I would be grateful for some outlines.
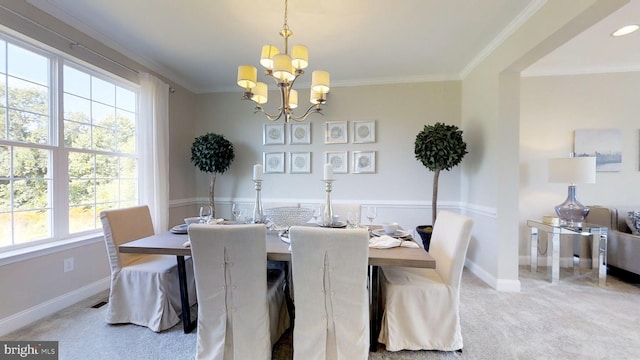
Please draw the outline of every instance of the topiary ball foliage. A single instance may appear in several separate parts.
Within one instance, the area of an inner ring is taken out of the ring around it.
[[[222,135],[211,133],[197,137],[194,142],[191,149],[191,162],[203,172],[214,173],[224,173],[230,166],[235,157],[233,144]]]
[[[431,171],[442,170],[449,170],[461,163],[462,159],[467,153],[467,144],[463,141],[462,132],[456,125],[447,125],[438,122],[432,125],[425,125],[422,131],[418,133],[416,137],[414,150],[416,159],[420,161],[425,167]]]

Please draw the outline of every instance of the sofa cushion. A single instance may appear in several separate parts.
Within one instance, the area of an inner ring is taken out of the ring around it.
[[[640,210],[634,210],[628,212],[628,216],[625,219],[628,226],[632,233],[632,234],[636,235],[640,235]]]

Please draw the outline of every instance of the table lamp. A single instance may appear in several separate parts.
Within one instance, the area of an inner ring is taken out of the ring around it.
[[[589,212],[589,208],[581,204],[576,197],[576,183],[596,183],[596,157],[571,157],[567,158],[558,158],[550,159],[548,164],[549,168],[548,172],[549,178],[549,182],[562,183],[569,183],[568,190],[568,198],[561,204],[556,206],[555,210],[562,224],[581,226],[585,218]]]

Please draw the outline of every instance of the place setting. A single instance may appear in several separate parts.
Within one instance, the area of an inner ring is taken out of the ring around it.
[[[370,234],[369,247],[371,248],[384,249],[397,247],[418,248],[420,247],[413,239],[410,233],[400,228],[398,222],[386,222],[382,224],[382,228],[374,229],[370,229]]]

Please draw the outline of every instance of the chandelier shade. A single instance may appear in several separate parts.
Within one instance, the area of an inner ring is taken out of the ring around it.
[[[328,71],[320,70],[313,71],[309,97],[310,105],[305,112],[299,115],[294,114],[292,110],[298,108],[298,93],[293,86],[298,77],[304,74],[304,70],[309,66],[309,52],[307,47],[303,45],[294,45],[289,54],[288,39],[294,34],[287,25],[288,7],[288,1],[285,0],[284,23],[280,34],[284,39],[283,53],[275,45],[269,44],[262,46],[259,63],[265,68],[264,74],[273,79],[280,93],[280,103],[278,111],[272,114],[267,112],[261,105],[268,103],[268,87],[266,83],[257,81],[257,69],[250,65],[242,65],[238,66],[237,84],[244,89],[243,100],[252,100],[255,105],[254,112],[262,112],[269,120],[274,121],[284,117],[285,122],[293,121],[303,121],[312,113],[321,113],[321,105],[325,105],[330,88],[330,76]]]

